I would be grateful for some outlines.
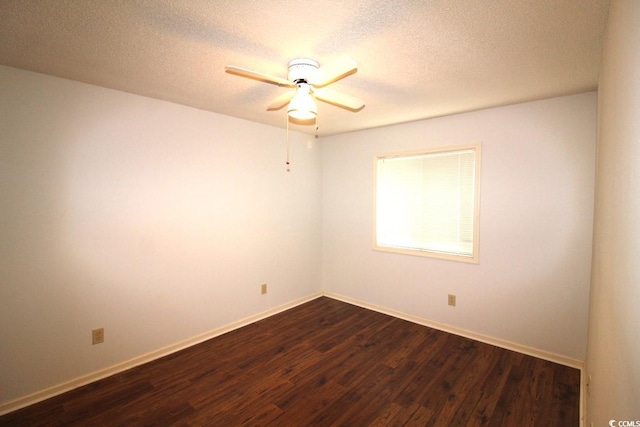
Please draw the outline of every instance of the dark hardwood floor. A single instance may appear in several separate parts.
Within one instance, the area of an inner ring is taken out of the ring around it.
[[[579,370],[560,365],[439,331],[324,297],[158,360],[0,417],[0,425],[12,426],[35,425],[100,425],[293,426],[518,426],[579,426]]]

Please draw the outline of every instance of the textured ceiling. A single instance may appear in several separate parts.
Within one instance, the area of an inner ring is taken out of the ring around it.
[[[332,89],[363,99],[367,106],[357,113],[319,102],[319,135],[334,134],[596,89],[608,0],[447,0],[401,1],[379,0],[300,1],[262,0],[50,0],[0,0],[0,64],[57,76],[160,99],[284,128],[286,111],[266,111],[268,103],[287,89],[223,72],[225,65],[234,65],[286,78],[289,59],[306,56],[324,64],[346,53],[358,61],[358,72],[331,85]],[[313,133],[313,126],[292,126],[295,130]]]

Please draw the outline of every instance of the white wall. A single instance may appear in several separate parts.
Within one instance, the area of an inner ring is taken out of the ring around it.
[[[293,134],[293,172],[284,172],[284,130],[273,128],[169,103],[0,66],[0,372],[0,404],[181,341],[324,289],[340,295],[584,361],[591,253],[596,109],[595,92],[324,138],[319,146],[311,136]],[[480,265],[473,265],[372,251],[373,153],[482,142]],[[90,330],[104,326],[107,342],[93,347],[90,342]],[[458,307],[447,307],[447,293],[458,294]],[[269,294],[261,297],[258,286],[269,282]]]
[[[581,361],[586,357],[588,307],[591,262],[596,124],[596,93],[588,93],[323,138],[323,284],[325,291],[381,307]],[[374,154],[431,147],[466,144],[481,142],[482,152],[479,265],[475,265],[372,250]],[[448,307],[446,297],[449,293],[457,295],[457,307]]]
[[[608,425],[610,420],[640,421],[640,265],[638,258],[640,251],[640,2],[636,0],[615,0],[611,2],[604,47],[599,87],[599,111],[596,207],[594,235],[593,274],[589,328],[589,346],[586,370],[592,378],[587,408],[589,422],[594,426]]]
[[[212,330],[235,321],[321,291],[321,153],[312,136],[292,135],[292,172],[285,173],[285,132],[279,129],[138,96],[0,66],[0,314],[0,404]],[[91,346],[91,329],[105,327],[106,343]],[[269,283],[268,295],[260,295],[260,283]]]

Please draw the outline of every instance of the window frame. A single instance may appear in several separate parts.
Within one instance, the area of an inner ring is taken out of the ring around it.
[[[404,254],[423,257],[477,264],[479,263],[480,196],[481,158],[481,143],[474,143],[465,145],[434,147],[415,150],[396,152],[391,152],[375,154],[373,163],[374,169],[373,228],[373,249],[380,251]],[[475,150],[475,160],[473,229],[472,255],[471,256],[440,252],[426,249],[417,249],[380,245],[378,243],[378,201],[379,161],[388,158],[409,157],[449,152],[452,153],[469,150]]]

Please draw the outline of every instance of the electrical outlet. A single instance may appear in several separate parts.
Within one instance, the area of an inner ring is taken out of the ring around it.
[[[456,296],[452,294],[449,294],[448,297],[448,305],[451,306],[456,306]]]
[[[267,285],[266,283],[261,285],[261,294],[263,294],[263,295],[267,293]]]
[[[92,343],[93,345],[103,343],[104,341],[104,328],[98,328],[100,329],[96,329],[92,330]]]

